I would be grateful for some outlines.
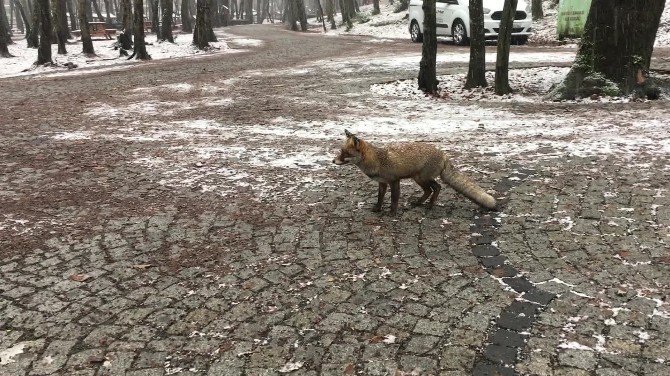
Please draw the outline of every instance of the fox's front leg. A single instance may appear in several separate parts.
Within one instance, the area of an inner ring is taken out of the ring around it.
[[[387,183],[381,183],[380,181],[378,189],[378,199],[377,204],[373,207],[372,211],[374,212],[378,212],[381,210],[388,185]]]
[[[400,191],[400,180],[397,180],[389,184],[391,184],[391,209],[390,214],[395,216],[397,213]]]

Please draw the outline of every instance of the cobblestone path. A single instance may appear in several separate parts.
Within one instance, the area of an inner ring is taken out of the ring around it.
[[[292,33],[273,26],[233,27],[231,33],[264,41],[247,52],[209,58],[158,62],[127,70],[81,76],[0,80],[0,101],[9,111],[0,120],[0,375],[427,375],[670,375],[670,309],[667,302],[670,264],[669,132],[662,125],[670,116],[667,103],[595,104],[490,103],[480,104],[405,99],[370,94],[369,86],[415,75],[391,57],[419,50],[402,42],[372,43],[365,37],[334,38]],[[403,183],[399,217],[370,213],[377,187],[354,169],[330,164],[345,127],[374,142],[409,139],[436,143],[451,152],[457,165],[503,200],[502,211],[487,214],[451,190],[444,189],[437,207],[430,211],[406,204],[419,190]],[[463,63],[444,63],[440,72],[463,72]],[[465,51],[441,44],[440,52]]]

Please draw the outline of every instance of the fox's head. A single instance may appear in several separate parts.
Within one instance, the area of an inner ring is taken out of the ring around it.
[[[361,149],[363,145],[363,141],[358,138],[347,130],[345,130],[346,139],[342,147],[339,155],[335,159],[334,157],[333,163],[340,165],[351,163],[358,164],[362,159],[362,153]]]

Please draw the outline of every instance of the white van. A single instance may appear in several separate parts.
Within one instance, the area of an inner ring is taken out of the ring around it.
[[[436,0],[436,33],[438,37],[451,37],[456,45],[461,45],[469,44],[470,25],[468,0]],[[529,0],[519,0],[512,32],[512,44],[525,44],[531,32],[532,18]],[[504,0],[483,0],[485,39],[497,39],[504,2]],[[424,13],[422,8],[423,0],[411,0],[409,8],[409,29],[412,41],[417,43],[422,41]]]

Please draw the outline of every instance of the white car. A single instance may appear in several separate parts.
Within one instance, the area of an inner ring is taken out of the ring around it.
[[[438,37],[452,37],[455,44],[460,45],[469,44],[470,25],[468,0],[436,0],[436,33]],[[525,44],[531,32],[532,20],[530,5],[530,1],[519,0],[512,32],[512,44]],[[504,0],[483,0],[485,39],[497,39],[504,2]],[[423,0],[411,0],[409,8],[409,31],[413,42],[422,42],[423,28],[424,12],[422,8]]]

